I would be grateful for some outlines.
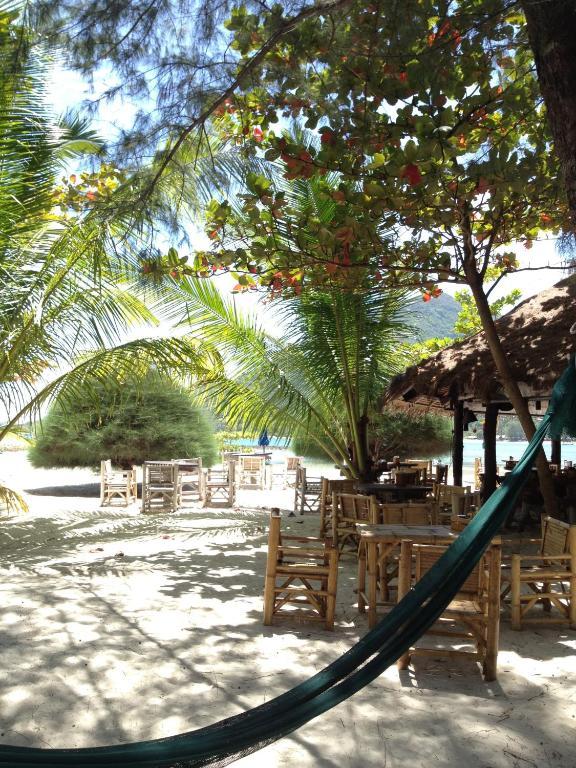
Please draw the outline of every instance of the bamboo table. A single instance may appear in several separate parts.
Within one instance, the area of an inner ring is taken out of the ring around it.
[[[417,526],[390,524],[380,525],[356,524],[360,539],[358,554],[358,611],[363,614],[368,608],[368,624],[371,629],[376,623],[376,611],[378,603],[378,584],[381,567],[385,567],[386,559],[394,549],[399,548],[402,540],[411,540],[427,544],[451,544],[458,534],[443,526],[431,526],[423,525]],[[382,598],[384,602],[388,599],[386,578],[382,582]]]

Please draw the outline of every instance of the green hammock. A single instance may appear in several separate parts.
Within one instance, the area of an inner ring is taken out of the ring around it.
[[[46,749],[0,746],[0,766],[32,768],[74,766],[181,768],[226,765],[275,741],[346,699],[375,679],[414,643],[441,614],[456,594],[511,511],[546,436],[559,437],[565,429],[573,435],[576,430],[576,371],[574,360],[556,384],[548,411],[520,461],[444,555],[388,615],[347,652],[314,676],[278,697],[255,708],[198,730],[167,738],[113,746],[75,749]]]

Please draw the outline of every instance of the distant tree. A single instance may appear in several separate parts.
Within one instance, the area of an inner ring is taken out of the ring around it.
[[[482,331],[482,324],[479,312],[471,292],[467,289],[463,289],[455,293],[455,299],[460,303],[460,311],[455,319],[454,328],[454,338],[449,337],[439,338],[427,338],[422,341],[416,342],[408,346],[408,353],[414,364],[429,357],[448,346],[467,337]],[[515,306],[521,298],[521,290],[514,289],[507,294],[489,303],[490,313],[494,319],[498,319],[509,309]],[[504,273],[499,267],[488,267],[486,271],[486,291],[488,296],[497,285]]]
[[[145,461],[201,456],[206,465],[214,464],[217,452],[212,423],[206,412],[193,403],[189,394],[167,379],[155,373],[151,373],[142,381],[129,381],[115,393],[104,387],[99,392],[87,388],[84,399],[78,401],[74,410],[56,404],[42,423],[36,443],[29,451],[29,457],[34,467],[50,467],[97,466],[102,459],[111,458],[114,464],[125,467]]]
[[[394,455],[409,458],[431,458],[449,454],[452,440],[452,419],[447,415],[386,409],[375,419],[373,427],[373,450],[377,459],[391,460]]]
[[[433,458],[448,454],[450,450],[452,437],[452,424],[449,416],[386,409],[383,413],[371,416],[372,423],[370,446],[373,461],[375,465],[384,460],[390,461],[395,454],[407,458]],[[331,462],[330,456],[310,438],[299,437],[292,440],[291,447],[295,454]]]
[[[525,440],[525,436],[521,426],[517,418],[514,416],[501,415],[499,418],[499,427],[498,432],[502,435],[504,439],[514,441],[521,441]]]

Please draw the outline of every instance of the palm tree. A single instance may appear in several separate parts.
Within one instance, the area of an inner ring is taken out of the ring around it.
[[[370,452],[369,425],[371,414],[391,375],[405,367],[399,343],[409,329],[405,323],[407,292],[374,289],[361,266],[344,281],[330,280],[315,289],[295,280],[292,297],[279,299],[273,304],[283,329],[279,335],[265,332],[254,315],[241,316],[232,301],[224,299],[210,283],[190,277],[174,282],[174,299],[166,305],[172,319],[188,327],[209,345],[217,349],[224,367],[203,381],[204,396],[212,408],[230,424],[257,434],[265,428],[282,438],[307,438],[350,476],[370,480],[378,471]],[[254,237],[255,206],[240,194],[231,195],[229,216],[223,236],[222,253],[242,247],[249,265],[251,248],[270,248],[286,253],[291,263],[297,265],[299,253],[321,242],[326,263],[337,263],[348,249],[339,238],[321,238],[341,211],[330,192],[337,190],[338,176],[331,173],[321,179],[300,179],[288,184],[282,174],[285,169],[269,162],[267,178],[258,174],[258,167],[246,163],[243,180],[250,191],[260,190],[263,209],[275,190],[280,192],[285,211],[292,211],[295,223],[307,219],[310,227],[277,225],[272,216],[268,216],[268,237]],[[291,131],[310,145],[318,141],[318,137],[294,123]],[[366,254],[368,260],[374,256],[372,243]],[[220,254],[213,255],[214,263],[220,261]],[[187,311],[182,316],[182,301]]]
[[[297,298],[279,300],[275,305],[282,329],[279,335],[265,331],[254,314],[241,314],[232,299],[224,298],[211,281],[188,278],[180,281],[176,289],[179,295],[172,305],[172,314],[210,345],[216,347],[224,367],[203,379],[203,394],[209,405],[231,424],[255,434],[267,427],[268,432],[283,438],[302,437],[312,441],[349,476],[369,481],[377,472],[369,446],[370,416],[390,377],[405,365],[398,343],[406,331],[405,319],[406,301],[404,295],[361,287],[307,291]],[[183,303],[187,314],[181,315]]]
[[[54,191],[66,157],[98,148],[94,136],[79,122],[64,124],[54,121],[42,99],[49,57],[41,47],[32,45],[31,35],[17,19],[19,7],[16,3],[4,6],[0,12],[0,277],[4,289],[0,293],[0,407],[5,424],[0,427],[0,441],[24,416],[39,410],[51,398],[72,403],[79,392],[104,382],[111,386],[154,365],[158,370],[191,374],[206,370],[215,362],[193,338],[125,340],[129,327],[158,324],[153,307],[147,307],[137,283],[130,276],[130,261],[136,262],[144,228],[134,234],[112,204],[81,211],[73,215],[54,206]],[[11,491],[0,488],[0,499],[10,504],[19,500]]]

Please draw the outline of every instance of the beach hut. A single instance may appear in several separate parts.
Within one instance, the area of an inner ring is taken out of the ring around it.
[[[396,377],[385,394],[384,402],[407,405],[421,409],[444,409],[452,411],[454,420],[453,461],[454,484],[462,485],[463,434],[465,429],[480,414],[484,414],[484,497],[496,487],[496,426],[499,412],[514,413],[505,393],[483,332],[479,332],[465,340],[457,342]],[[545,413],[553,386],[576,350],[576,275],[572,275],[552,287],[521,303],[513,310],[496,321],[496,327],[510,365],[532,415],[539,416]],[[560,444],[553,443],[552,463],[560,464]]]

